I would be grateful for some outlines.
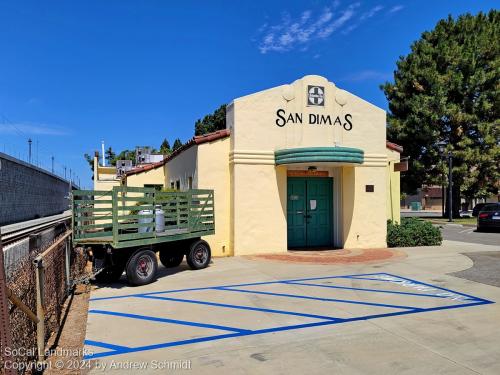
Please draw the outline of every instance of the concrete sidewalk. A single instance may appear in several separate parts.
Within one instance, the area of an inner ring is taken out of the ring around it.
[[[500,288],[448,275],[471,267],[473,263],[464,253],[499,251],[498,247],[446,241],[443,246],[402,249],[408,256],[367,264],[334,264],[324,265],[284,263],[238,257],[216,259],[208,269],[190,272],[184,265],[173,274],[161,267],[164,276],[149,286],[130,288],[124,283],[92,291],[87,329],[87,349],[95,354],[90,356],[91,374],[113,371],[135,373],[131,367],[142,367],[142,373],[165,373],[167,367],[182,372],[188,366],[193,373],[278,374],[367,374],[448,374],[500,374],[500,333],[497,329],[500,308],[496,301],[500,300]],[[452,290],[447,297],[427,294],[440,288]],[[280,280],[322,278],[327,280],[300,281],[275,283]],[[257,282],[261,284],[226,288],[220,286]],[[397,275],[395,282],[386,280],[385,274]],[[172,346],[158,345],[166,342],[175,342]],[[425,287],[417,282],[433,284]]]

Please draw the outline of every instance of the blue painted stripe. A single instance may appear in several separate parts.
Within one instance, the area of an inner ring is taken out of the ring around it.
[[[478,301],[490,303],[495,303],[492,301],[488,300],[470,295],[468,294],[457,292],[447,288],[441,287],[426,283],[411,279],[387,273],[382,274],[386,275],[416,283],[422,285],[438,289],[452,293],[464,296],[473,300]]]
[[[333,276],[315,277],[310,278],[306,278],[290,279],[273,281],[265,282],[258,282],[248,283],[217,286],[211,288],[230,287],[252,286],[256,285],[275,284],[287,282],[298,281],[302,281],[319,280],[326,279],[343,278],[349,276],[355,276],[353,275],[337,275]],[[369,274],[359,274],[362,275],[380,275],[383,273],[371,273]]]
[[[390,281],[378,278],[371,278],[368,276],[383,275],[390,276],[410,281],[449,292],[457,294],[479,301],[489,301],[484,299],[457,292],[444,288],[429,284],[423,283],[418,281],[387,273],[366,273],[364,274],[341,275],[309,278],[302,278],[282,280],[275,281],[235,284],[209,287],[193,288],[170,290],[138,294],[132,294],[119,296],[105,297],[91,298],[90,301],[96,301],[112,299],[117,299],[133,297],[140,297],[146,295],[153,295],[171,293],[176,293],[190,291],[195,291],[216,289],[233,287],[248,286],[285,283],[329,279],[341,278],[389,282]]]
[[[103,297],[91,298],[90,301],[96,301],[116,299],[135,297],[146,295],[153,295],[171,293],[176,293],[189,291],[193,291],[208,290],[223,287],[230,287],[251,286],[256,285],[277,284],[290,281],[303,281],[316,280],[338,278],[347,278],[351,276],[358,276],[356,275],[342,275],[319,277],[308,278],[304,278],[281,280],[262,282],[258,282],[235,284],[223,285],[207,287],[193,288],[178,289],[172,290],[168,290],[146,293],[137,293],[125,295],[107,297]],[[370,273],[366,274],[358,274],[360,276],[369,275],[381,275],[384,273]]]
[[[416,296],[430,297],[439,298],[446,298],[445,296],[441,296],[430,294],[417,293],[405,292],[385,290],[378,289],[362,288],[350,287],[333,285],[313,284],[309,283],[293,282],[284,282],[285,284],[298,285],[314,287],[330,288],[335,289],[343,289],[360,291],[373,292],[387,293],[392,294],[398,294]]]
[[[223,330],[234,332],[250,332],[250,330],[231,327],[225,326],[202,323],[172,319],[156,317],[135,314],[125,313],[103,310],[89,310],[89,313],[116,316],[135,319],[175,324],[197,327],[204,328]]]
[[[196,300],[184,299],[168,297],[164,297],[147,295],[136,296],[140,298],[145,298],[168,301],[188,303],[205,305],[226,308],[246,310],[263,312],[279,314],[289,315],[325,320],[338,320],[341,318],[311,314],[288,311],[254,307],[241,305],[235,305],[212,302]]]
[[[473,303],[449,306],[410,310],[364,316],[344,319],[325,321],[287,326],[264,329],[241,333],[228,334],[204,337],[193,339],[170,342],[133,348],[127,348],[122,350],[98,353],[85,356],[84,359],[87,360],[127,353],[146,351],[170,347],[224,339],[229,338],[246,336],[270,333],[291,330],[338,324],[349,322],[360,321],[409,314],[448,309],[469,307],[487,304],[493,302],[477,302]]]
[[[345,276],[341,278],[352,279],[362,280],[379,281],[388,281],[390,280],[385,280],[378,278],[361,277],[351,276]]]
[[[141,294],[127,294],[129,295],[124,295],[105,297],[99,297],[91,298],[90,297],[89,302],[97,301],[110,300],[128,298],[133,297]]]
[[[408,281],[417,284],[436,289],[441,290],[458,295],[460,295],[472,301],[479,301],[495,303],[488,300],[463,293],[457,292],[450,289],[445,288],[411,279],[396,275],[387,273],[379,273],[382,275],[392,277],[404,281]],[[397,285],[397,280],[391,280],[376,278],[370,278],[350,276],[346,276],[346,278],[364,280],[371,280],[392,283]],[[451,299],[453,296],[441,296],[442,298],[446,298]]]
[[[153,292],[145,293],[139,293],[123,295],[118,296],[106,297],[102,297],[92,298],[88,300],[90,301],[98,301],[105,300],[118,299],[134,297],[139,297],[145,295],[152,295],[170,293],[174,293],[192,291],[209,290],[214,288],[212,287],[201,287],[199,288],[190,288],[182,289],[170,290]]]
[[[374,303],[357,301],[338,299],[315,297],[301,295],[297,295],[282,293],[278,293],[259,291],[247,290],[243,289],[239,289],[224,287],[219,287],[218,290],[223,290],[236,292],[257,294],[266,295],[295,298],[321,301],[347,303],[352,304],[365,305],[383,307],[401,309],[409,309],[414,310],[419,308],[410,306],[405,306],[386,304]]]
[[[304,278],[292,279],[280,280],[264,282],[259,282],[245,283],[239,284],[225,285],[212,287],[212,288],[227,287],[231,287],[252,286],[258,285],[275,284],[282,283],[284,282],[299,281],[320,280],[325,279],[342,278],[346,276],[341,276],[337,275],[335,276],[314,277],[312,278]],[[375,274],[361,274],[364,275],[378,275],[382,273],[377,273]],[[349,276],[351,275],[346,275]]]
[[[114,351],[118,351],[125,350],[129,349],[129,347],[111,344],[103,342],[90,340],[84,340],[84,345],[86,345],[100,347],[113,350]]]
[[[159,349],[164,348],[184,345],[202,342],[218,340],[226,338],[239,337],[247,334],[243,333],[233,333],[231,334],[227,334],[211,336],[197,338],[157,344],[125,349],[118,351],[103,352],[97,353],[92,354],[84,356],[83,360],[88,360],[121,354]]]

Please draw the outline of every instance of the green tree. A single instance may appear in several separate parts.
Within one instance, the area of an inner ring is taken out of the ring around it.
[[[172,151],[170,147],[170,145],[167,139],[165,138],[160,146],[160,150],[159,150],[161,154],[170,154]]]
[[[183,145],[180,139],[178,137],[174,142],[172,151],[174,151],[181,147]]]
[[[94,172],[94,158],[92,157],[87,153],[85,153],[84,156],[85,159],[88,164],[89,164],[91,171]],[[92,173],[92,181],[94,178],[94,174]],[[99,157],[99,155],[97,152],[97,157]]]
[[[198,119],[195,123],[195,135],[197,136],[202,135],[226,128],[226,104],[222,104],[213,114],[206,115],[203,119]]]
[[[118,159],[119,160],[131,160],[135,163],[136,158],[136,154],[135,150],[130,150],[126,149],[122,151],[117,155],[116,155],[114,159],[112,160],[111,165],[115,166]]]
[[[135,163],[135,150],[130,150],[126,149],[117,154],[112,150],[112,147],[109,147],[105,152],[105,156],[107,160],[108,165],[116,166],[117,160],[131,160]],[[94,170],[94,165],[93,160],[95,159],[85,152],[84,157],[93,172]],[[97,153],[97,154],[99,158],[99,153]]]
[[[115,162],[116,156],[115,152],[113,151],[111,145],[105,152],[105,156],[108,165],[116,165],[112,163]]]
[[[454,19],[450,16],[438,22],[434,30],[424,32],[419,40],[411,44],[411,52],[397,61],[397,69],[394,74],[394,83],[385,83],[382,88],[389,102],[388,138],[402,145],[410,159],[409,170],[402,177],[402,190],[410,194],[423,184],[437,184],[446,183],[447,165],[439,151],[439,142],[446,142],[446,152],[451,151],[453,156],[454,215],[458,214],[461,196],[468,200],[474,197],[484,197],[498,192],[500,150],[499,146],[500,74],[500,12],[492,10],[488,14],[480,13],[475,16],[466,14]]]

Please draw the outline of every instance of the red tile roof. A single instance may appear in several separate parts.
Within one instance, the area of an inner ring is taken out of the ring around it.
[[[137,167],[133,169],[126,172],[125,174],[128,175],[139,173],[154,169],[163,165],[164,165],[164,160],[162,161],[153,163]]]
[[[164,165],[182,152],[194,145],[199,145],[205,143],[210,142],[228,137],[230,133],[229,129],[222,129],[214,132],[199,136],[195,136],[190,140],[167,156],[164,160],[158,162],[135,168],[125,173],[126,176],[132,175],[157,168]]]
[[[162,161],[150,164],[135,168],[125,173],[126,176],[132,175],[154,169],[164,165],[168,162],[187,149],[194,145],[198,145],[209,142],[225,138],[230,136],[230,132],[229,129],[222,129],[214,132],[199,136],[195,136],[190,140],[186,143],[174,151],[169,155]],[[397,152],[402,153],[403,151],[403,147],[394,143],[386,141],[386,147]]]
[[[390,149],[398,152],[401,153],[403,152],[403,147],[394,143],[390,142],[391,141],[386,141],[386,147]]]

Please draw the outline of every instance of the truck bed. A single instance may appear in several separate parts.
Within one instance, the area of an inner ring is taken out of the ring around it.
[[[196,189],[180,192],[163,192],[148,188],[124,187],[119,186],[110,191],[79,190],[73,191],[73,243],[82,245],[95,244],[107,244],[115,248],[122,248],[154,244],[199,237],[214,234],[215,230],[213,190],[204,190]],[[164,221],[164,230],[158,230],[161,226],[161,221]]]

